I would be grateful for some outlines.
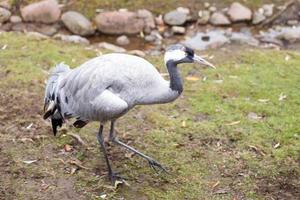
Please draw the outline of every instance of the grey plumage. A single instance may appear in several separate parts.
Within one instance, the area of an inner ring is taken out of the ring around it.
[[[196,56],[192,50],[181,45],[173,45],[167,51],[165,55],[165,61],[170,77],[170,81],[165,81],[153,65],[144,59],[136,56],[116,53],[108,54],[92,59],[74,69],[70,70],[69,67],[63,64],[58,65],[50,77],[47,84],[45,96],[45,105],[49,107],[46,112],[51,118],[54,122],[58,119],[63,121],[66,118],[76,117],[77,121],[73,124],[77,127],[82,127],[89,121],[98,121],[102,124],[98,135],[102,133],[103,125],[106,121],[111,121],[111,127],[110,136],[111,140],[138,154],[148,160],[150,165],[155,168],[165,169],[161,165],[151,158],[141,153],[119,141],[113,135],[114,121],[123,115],[136,105],[157,104],[170,102],[176,99],[181,93],[183,89],[181,80],[177,65],[181,63],[191,63],[195,61],[211,66],[213,66],[203,59]],[[102,134],[98,138],[101,145],[102,151],[106,152],[102,139]],[[114,175],[107,160],[110,176]],[[54,103],[54,107],[48,106]],[[61,125],[59,120],[56,124]]]

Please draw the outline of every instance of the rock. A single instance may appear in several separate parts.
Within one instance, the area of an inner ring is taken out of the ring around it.
[[[145,39],[144,37],[145,41],[150,42],[154,42],[156,39],[157,38],[153,35],[147,35],[146,37],[145,35]]]
[[[288,20],[287,23],[287,25],[294,26],[298,24],[298,20]]]
[[[45,35],[49,36],[53,36],[54,34],[58,32],[58,26],[54,25],[41,24],[35,23],[15,23],[17,24],[13,24],[12,29],[13,31],[22,32],[38,32]]]
[[[250,32],[249,33],[237,32],[233,32],[232,34],[231,32],[230,38],[231,42],[236,43],[242,44],[246,44],[254,46],[258,46],[259,45],[259,41],[252,36]]]
[[[150,35],[145,36],[145,41],[150,42],[156,42],[156,44],[160,44],[162,39],[163,39],[163,38],[158,31],[154,30],[152,31],[151,31]]]
[[[5,22],[8,21],[11,15],[11,12],[8,10],[4,8],[0,7],[0,24]]]
[[[262,13],[264,12],[262,12],[258,10],[259,11],[255,11],[253,15],[253,18],[252,23],[255,25],[262,23],[266,18],[264,14]]]
[[[94,29],[91,22],[84,16],[81,14],[77,12],[73,11],[67,11],[69,12],[65,12],[62,16],[61,19],[65,26],[74,34],[84,36],[88,36],[93,34],[95,30]]]
[[[13,24],[11,23],[6,23],[2,25],[1,24],[0,22],[0,32],[3,31],[7,32],[10,31],[11,31],[12,27]]]
[[[163,26],[164,24],[163,17],[164,16],[160,15],[159,16],[155,18],[155,23],[160,26]]]
[[[99,31],[103,33],[110,34],[135,34],[143,31],[145,24],[144,19],[139,17],[136,13],[132,12],[125,11],[123,12],[113,11],[111,12],[104,12],[97,15],[95,19],[96,24]]]
[[[105,42],[102,42],[98,44],[98,47],[101,48],[109,50],[114,52],[123,53],[127,51],[123,48],[118,46],[116,46],[116,45]]]
[[[287,27],[283,27],[278,33],[276,36],[276,38],[282,40],[287,41],[291,43],[300,41],[300,27],[293,28]]]
[[[208,23],[210,18],[210,12],[206,10],[200,10],[198,13],[199,18],[198,23],[203,25]]]
[[[205,2],[204,4],[204,8],[207,9],[210,7],[210,3],[209,2]]]
[[[218,12],[215,12],[210,18],[209,20],[211,24],[216,25],[230,25],[231,23],[229,19],[222,13]]]
[[[35,31],[43,34],[48,36],[52,36],[58,32],[58,26],[53,25],[41,24],[35,24],[36,28],[35,26]]]
[[[217,11],[217,8],[215,6],[211,6],[210,8],[209,6],[209,11],[212,12],[212,13]]]
[[[142,19],[144,20],[144,31],[150,33],[148,32],[152,31],[150,30],[155,28],[155,21],[152,13],[149,11],[145,9],[142,9],[137,11],[137,16]]]
[[[10,17],[10,22],[15,24],[16,23],[21,23],[22,22],[22,18],[20,16],[14,15]]]
[[[173,10],[175,11],[168,12],[168,13],[164,15],[164,22],[169,25],[183,25],[187,20],[187,14],[184,13],[177,10]]]
[[[279,14],[273,22],[272,24],[274,25],[279,24],[288,24],[286,23],[290,20],[297,20],[299,19],[299,15],[298,14],[300,10],[300,2],[298,1],[293,1],[284,11]]]
[[[24,20],[24,21],[31,22],[51,23],[57,22],[58,21],[60,17],[61,11],[58,4],[56,0],[46,0],[35,3],[33,3],[21,9],[21,14]]]
[[[297,27],[281,27],[277,29],[270,29],[266,32],[261,32],[259,36],[260,40],[265,42],[272,41],[270,42],[279,45],[283,43],[281,41],[292,43],[300,41],[300,28],[299,26]],[[274,41],[276,42],[273,42]]]
[[[220,47],[226,43],[230,42],[228,41],[230,40],[226,37],[224,32],[222,31],[216,30],[218,31],[211,31],[207,33],[201,33],[203,32],[198,33],[193,37],[184,41],[184,44],[189,47],[198,50],[203,50],[211,48],[216,48]]]
[[[125,35],[121,35],[123,36],[119,36],[116,40],[116,43],[121,46],[124,46],[129,44],[130,42],[129,38]]]
[[[12,7],[11,3],[9,2],[11,1],[5,0],[0,2],[0,7],[4,8],[8,10],[10,10]]]
[[[185,27],[175,26],[172,27],[172,32],[175,34],[184,34],[186,31]]]
[[[232,3],[227,13],[230,18],[232,22],[236,22],[249,21],[252,19],[252,11],[248,8],[237,2],[233,2],[235,3]]]
[[[70,43],[73,43],[87,45],[90,43],[86,38],[76,35],[67,35],[57,34],[52,38],[57,39]]]
[[[29,37],[40,40],[48,39],[50,37],[43,34],[36,32],[26,32],[26,36]]]
[[[127,53],[141,57],[145,57],[146,55],[143,51],[139,50],[132,50]]]
[[[176,10],[176,11],[181,12],[187,15],[191,14],[190,13],[190,12],[189,8],[182,7],[178,7]]]
[[[264,16],[269,17],[271,17],[273,15],[274,5],[275,4],[266,4],[262,6],[262,8],[264,11]]]

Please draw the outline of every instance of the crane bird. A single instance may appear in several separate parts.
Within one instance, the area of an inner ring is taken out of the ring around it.
[[[151,63],[142,58],[131,55],[116,53],[112,53],[91,59],[75,69],[71,69],[66,65],[62,63],[56,66],[47,82],[45,94],[44,119],[51,118],[52,127],[54,135],[56,135],[58,125],[60,128],[67,118],[77,118],[73,125],[77,128],[81,128],[91,121],[96,121],[100,122],[100,126],[97,137],[107,165],[109,178],[113,182],[122,177],[113,171],[108,157],[102,133],[105,122],[110,122],[110,127],[109,138],[112,142],[122,146],[147,160],[152,169],[166,171],[165,167],[152,158],[140,152],[119,140],[115,135],[114,129],[116,120],[125,114],[136,105],[161,104],[171,102],[178,98],[183,90],[183,86],[177,65],[184,63],[197,63],[216,68],[211,63],[196,55],[192,49],[179,44],[168,46],[165,53],[164,60],[170,77],[170,81],[165,80]]]

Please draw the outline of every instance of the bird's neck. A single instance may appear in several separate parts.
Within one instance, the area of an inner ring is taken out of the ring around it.
[[[171,60],[166,63],[167,69],[169,73],[170,79],[170,88],[174,91],[178,92],[180,94],[182,93],[183,89],[182,81],[180,75],[179,71],[175,62]]]

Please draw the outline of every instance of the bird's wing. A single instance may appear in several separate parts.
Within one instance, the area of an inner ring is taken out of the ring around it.
[[[95,98],[89,102],[76,108],[77,112],[84,118],[100,121],[105,121],[116,118],[120,117],[123,113],[127,112],[128,106],[128,104],[123,100],[119,97],[110,91],[105,89],[102,93]]]

